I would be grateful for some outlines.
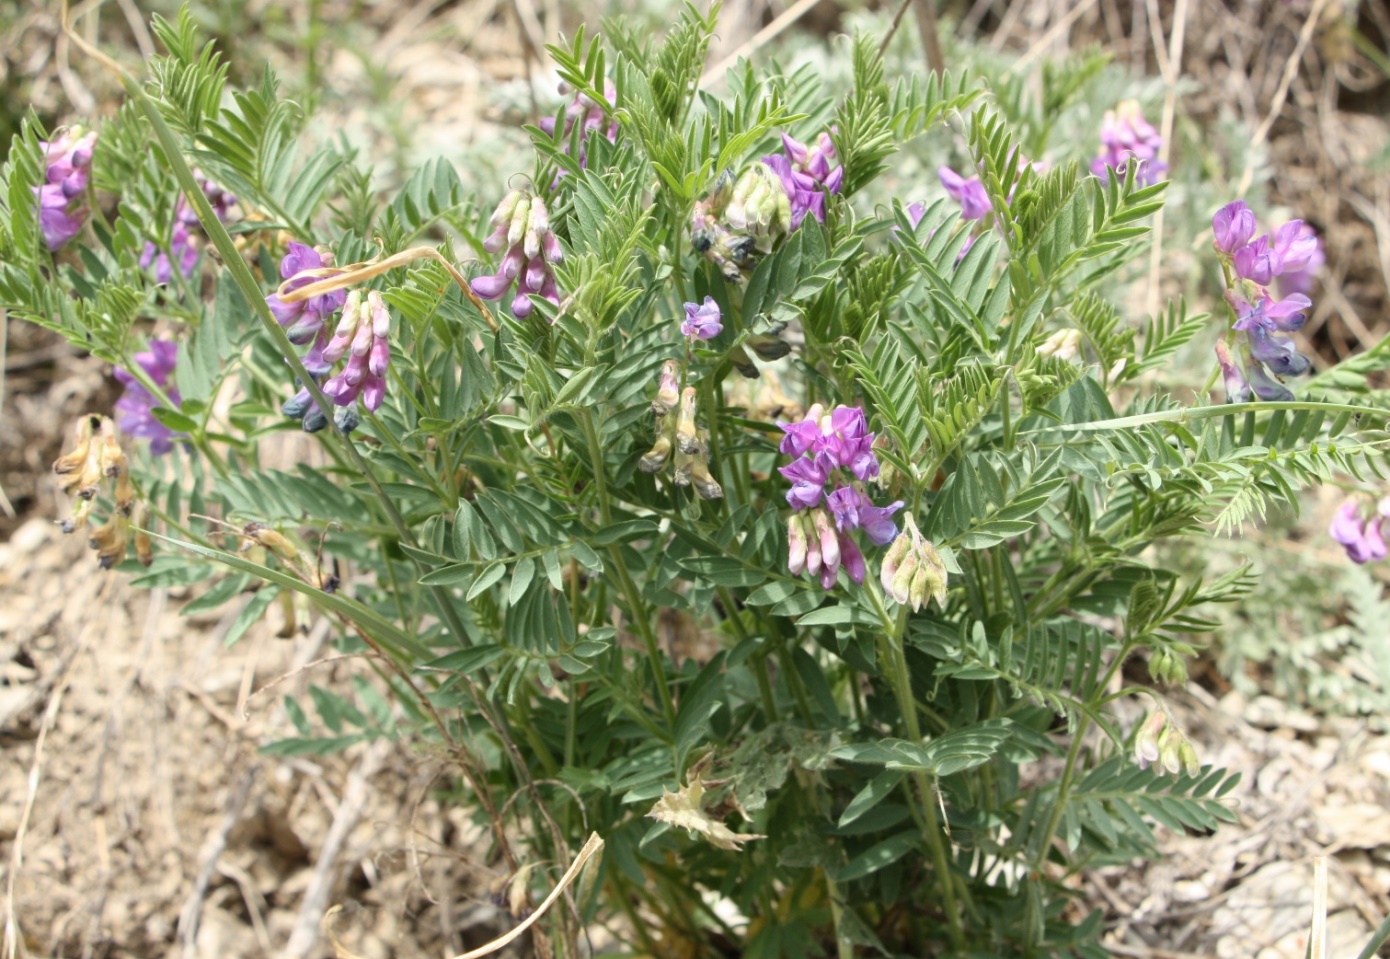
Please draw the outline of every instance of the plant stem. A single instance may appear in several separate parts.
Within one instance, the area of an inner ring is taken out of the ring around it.
[[[906,606],[901,607],[896,618],[890,616],[884,605],[878,584],[871,578],[866,581],[867,592],[879,613],[884,628],[880,635],[880,658],[889,674],[908,740],[918,744],[922,739],[903,646],[903,640],[908,610]],[[965,947],[964,933],[957,903],[954,874],[951,870],[941,823],[933,801],[935,791],[926,771],[918,770],[913,773],[912,778],[920,795],[923,830],[940,883],[950,939],[955,950],[961,953]]]
[[[633,619],[641,636],[657,688],[668,727],[674,728],[675,711],[659,647],[651,625],[649,612],[627,568],[617,544],[608,546],[608,552]],[[605,528],[612,523],[611,506],[608,494],[604,458],[591,413],[586,409],[580,418],[589,448],[601,518]]]

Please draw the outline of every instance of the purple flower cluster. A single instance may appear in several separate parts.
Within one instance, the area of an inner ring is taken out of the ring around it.
[[[704,340],[714,339],[722,330],[722,312],[717,302],[711,296],[706,296],[703,303],[688,302],[684,304],[685,317],[680,326],[681,334],[686,337]]]
[[[1381,499],[1371,517],[1365,518],[1361,515],[1362,505],[1360,499],[1354,497],[1348,499],[1339,507],[1329,528],[1331,538],[1343,546],[1352,561],[1359,564],[1381,560],[1387,556],[1387,547],[1383,537],[1382,524],[1390,515],[1390,497]]]
[[[498,300],[516,283],[517,290],[512,302],[512,311],[517,318],[526,318],[534,307],[528,296],[535,293],[558,305],[558,290],[552,267],[564,258],[557,238],[550,227],[547,209],[542,198],[527,191],[513,190],[505,196],[490,218],[493,231],[482,244],[490,254],[506,250],[495,274],[476,277],[470,282],[474,293],[485,300]]]
[[[54,141],[39,141],[46,160],[45,183],[34,190],[39,202],[39,224],[47,249],[57,251],[80,231],[88,212],[83,202],[87,187],[96,136],[95,132],[83,133],[79,127],[64,133]]]
[[[139,263],[143,269],[153,266],[157,283],[168,283],[173,277],[173,262],[177,261],[179,271],[186,278],[191,275],[198,258],[198,249],[194,242],[192,232],[199,224],[198,217],[185,197],[180,194],[175,209],[174,222],[168,251],[160,250],[153,241],[147,241]],[[219,220],[225,223],[230,215],[230,209],[237,201],[236,197],[199,176],[199,183]]]
[[[809,212],[818,222],[824,223],[826,211],[826,196],[840,193],[843,177],[843,167],[830,165],[837,155],[829,133],[821,132],[816,145],[810,148],[783,132],[784,153],[765,156],[762,161],[778,175],[791,206],[791,230],[797,229]]]
[[[1235,201],[1218,210],[1213,219],[1214,243],[1232,286],[1224,295],[1235,316],[1234,329],[1246,335],[1238,345],[1244,368],[1243,374],[1229,356],[1218,355],[1227,384],[1228,402],[1245,402],[1252,393],[1262,400],[1291,400],[1294,395],[1275,378],[1300,375],[1312,367],[1309,358],[1297,352],[1291,340],[1278,334],[1301,329],[1312,300],[1302,293],[1292,293],[1280,299],[1274,298],[1266,287],[1274,278],[1307,270],[1320,250],[1317,238],[1298,220],[1290,221],[1277,230],[1253,239],[1256,228],[1255,216],[1243,201]]]
[[[337,290],[293,302],[285,302],[278,293],[266,296],[266,303],[292,343],[299,345],[313,342],[313,346],[303,359],[306,370],[316,377],[327,373],[332,364],[322,357],[328,342],[327,319],[344,305],[348,294],[343,290]],[[280,266],[280,275],[286,282],[280,287],[283,293],[301,288],[324,278],[314,272],[330,269],[333,263],[332,252],[319,250],[292,240]]]
[[[1128,162],[1131,158],[1141,164],[1135,174],[1135,182],[1144,186],[1155,184],[1169,169],[1158,157],[1163,141],[1156,129],[1144,119],[1139,102],[1132,100],[1120,102],[1115,110],[1107,111],[1102,121],[1101,132],[1102,153],[1091,161],[1091,172],[1100,178],[1108,178],[1110,169],[1120,176],[1125,175]]]
[[[345,355],[350,355],[346,366],[324,384],[323,392],[339,407],[347,407],[360,397],[367,411],[374,412],[380,407],[386,391],[386,375],[390,360],[389,340],[391,318],[380,292],[374,290],[367,292],[364,303],[358,290],[350,294],[335,332],[323,352],[324,362],[334,364]]]
[[[151,454],[162,455],[170,451],[177,434],[154,417],[152,410],[160,403],[155,397],[130,371],[117,367],[113,375],[125,388],[113,407],[118,416],[118,425],[122,431],[132,436],[149,440]],[[147,351],[134,354],[133,359],[155,384],[162,388],[171,402],[176,405],[181,403],[179,392],[168,384],[177,362],[178,343],[169,341],[151,340]]]
[[[568,153],[570,136],[577,123],[582,128],[579,155],[580,168],[587,168],[587,150],[585,145],[589,137],[602,128],[602,134],[611,142],[616,142],[619,126],[616,119],[612,120],[604,127],[605,112],[602,106],[583,92],[579,92],[565,108],[563,133],[564,149]],[[616,87],[612,81],[605,79],[604,94],[609,106],[616,106]],[[546,134],[554,136],[556,121],[554,117],[544,117],[539,122],[540,127]],[[556,175],[552,189],[557,185],[565,171],[561,170]],[[568,93],[568,85],[562,83],[560,89],[561,94]]]
[[[789,521],[789,571],[795,575],[805,571],[818,576],[823,589],[833,588],[842,565],[854,583],[862,584],[865,573],[864,557],[850,533],[861,528],[871,543],[881,546],[890,543],[898,533],[891,516],[904,505],[900,500],[885,507],[875,507],[863,489],[863,483],[879,475],[879,462],[873,451],[875,434],[869,432],[862,408],[841,406],[827,414],[818,403],[797,423],[777,422],[785,434],[779,450],[795,459],[779,471],[793,484],[786,497],[794,512]]]

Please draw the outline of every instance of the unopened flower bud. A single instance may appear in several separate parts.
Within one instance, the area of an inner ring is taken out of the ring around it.
[[[679,403],[679,368],[676,360],[667,360],[662,367],[658,382],[658,391],[652,405],[653,413],[659,416],[666,414]]]
[[[312,398],[307,388],[304,388],[282,404],[281,411],[285,416],[294,419],[302,419],[312,402]]]
[[[1148,715],[1137,732],[1135,740],[1135,759],[1140,768],[1147,768],[1149,764],[1157,761],[1160,755],[1159,738],[1167,725],[1167,715],[1160,709]]]
[[[638,466],[641,471],[647,473],[657,473],[664,467],[668,460],[672,451],[672,440],[668,434],[663,433],[656,440],[652,448],[640,458]]]
[[[353,432],[360,423],[360,416],[355,406],[335,407],[333,419],[336,427],[341,433],[347,434]]]
[[[698,396],[695,387],[687,387],[682,394],[676,429],[676,445],[683,453],[694,454],[700,450],[696,422],[698,407]]]
[[[807,562],[808,540],[801,513],[793,512],[788,521],[788,541],[789,545],[788,562],[788,571],[793,575],[800,575],[806,568]]]
[[[302,420],[302,429],[308,433],[315,433],[325,428],[329,422],[326,414],[316,405],[312,405],[304,414]]]
[[[893,576],[887,591],[899,605],[908,605],[911,599],[911,589],[918,567],[918,561],[915,553],[909,553],[903,560]]]
[[[933,544],[929,541],[923,541],[919,547],[922,560],[922,568],[928,571],[926,590],[926,595],[936,600],[938,606],[944,609],[947,596],[947,582],[948,574],[941,556]]]
[[[524,237],[524,251],[528,257],[537,257],[541,251],[541,239],[543,235],[549,232],[548,212],[542,199],[538,196],[532,196],[529,208],[529,221]]]
[[[1069,361],[1075,358],[1078,354],[1081,342],[1081,330],[1073,328],[1057,330],[1047,338],[1037,349],[1037,354],[1042,357],[1053,357],[1065,361]]]
[[[1159,737],[1159,762],[1167,773],[1177,775],[1181,769],[1181,748],[1185,741],[1184,737],[1177,731],[1169,725]]]
[[[822,562],[824,567],[839,568],[841,558],[839,544],[839,539],[832,520],[824,510],[818,508],[811,512],[811,519],[814,525],[814,530],[820,541],[820,549]]]
[[[880,579],[885,592],[892,593],[892,583],[901,563],[907,555],[911,544],[909,535],[905,530],[891,543],[882,561]]]
[[[514,246],[522,242],[525,236],[530,215],[530,206],[529,195],[523,200],[518,202],[513,211],[509,224],[507,238],[508,244]]]
[[[519,190],[512,190],[503,197],[491,216],[489,221],[494,227],[499,226],[509,225],[517,206],[524,194]]]
[[[822,568],[821,539],[814,528],[809,517],[803,517],[803,525],[806,537],[806,548],[805,571],[813,576],[818,575]]]
[[[1197,753],[1191,742],[1184,738],[1179,749],[1179,758],[1187,775],[1194,778],[1201,773],[1201,764]]]

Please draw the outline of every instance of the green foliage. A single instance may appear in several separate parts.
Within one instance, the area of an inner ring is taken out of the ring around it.
[[[160,550],[136,586],[192,586],[197,613],[240,601],[228,641],[244,636],[278,602],[297,623],[326,618],[342,653],[365,653],[351,695],[320,688],[284,703],[297,735],[264,747],[276,755],[324,755],[384,737],[446,752],[466,770],[469,815],[501,830],[516,862],[565,862],[593,828],[607,841],[593,917],[638,910],[648,942],[757,956],[856,954],[1100,955],[1101,914],[1069,923],[1077,870],[1156,854],[1155,829],[1207,831],[1230,819],[1225,771],[1189,764],[1182,776],[1136,766],[1114,700],[1161,693],[1129,680],[1136,657],[1166,677],[1236,613],[1214,612],[1268,586],[1241,565],[1220,574],[1205,559],[1175,570],[1158,544],[1196,544],[1297,504],[1298,490],[1339,476],[1382,477],[1389,436],[1368,376],[1387,363],[1378,353],[1323,375],[1295,402],[1215,406],[1168,389],[1167,371],[1215,320],[1178,301],[1140,323],[1128,314],[1124,284],[1142,263],[1164,186],[1089,177],[1079,149],[1031,165],[1105,66],[1097,55],[1043,67],[1039,84],[977,74],[892,78],[871,35],[852,39],[849,89],[833,90],[814,69],[731,68],[722,96],[700,86],[717,13],[685,4],[662,38],[614,23],[606,43],[583,30],[550,50],[560,76],[600,119],[597,130],[528,128],[536,151],[523,218],[485,246],[497,193],[474,197],[449,162],[428,161],[386,195],[358,156],[308,141],[303,115],[267,69],[251,89],[228,89],[226,66],[184,13],[154,29],[168,53],[150,62],[152,107],[126,105],[101,130],[94,189],[119,196],[115,221],[93,220],[95,241],[47,254],[35,214],[42,130],[27,121],[0,172],[0,305],[129,370],[151,335],[181,344],[172,381],[155,390],[154,417],[182,434],[167,458],[129,450],[145,522]],[[298,427],[278,410],[297,390],[298,353],[260,299],[278,288],[286,233],[359,266],[343,282],[380,294],[391,315],[388,397],[353,430],[318,431],[317,467],[276,465],[264,452],[269,435]],[[905,531],[893,552],[804,509],[789,529],[780,421],[797,421],[811,406],[864,408],[879,469],[839,473]],[[986,220],[964,221],[948,200],[868,208],[895,154],[956,119],[993,208]],[[842,188],[791,231],[775,175],[733,200],[734,184],[791,134],[810,143],[832,129]],[[1384,612],[1378,590],[1359,579],[1345,619],[1321,624],[1281,680],[1291,686],[1335,651],[1354,657],[1354,680],[1315,691],[1376,708],[1366,664],[1387,660],[1365,637]],[[241,215],[224,226],[202,208],[194,266],[160,284],[140,262],[146,243],[173,252],[180,182],[192,189],[191,166],[241,199]],[[559,295],[503,293],[487,311],[424,246],[454,264],[456,244],[496,256],[476,274],[553,272]],[[841,550],[845,572],[828,588],[787,565],[806,516],[824,523],[816,545]],[[723,329],[704,341],[679,335],[683,303],[717,302]],[[691,217],[712,217],[741,255],[715,269]],[[557,909],[537,928],[579,955],[577,924]],[[1279,627],[1268,624],[1226,654],[1241,663],[1273,648]],[[683,829],[647,816],[656,802],[684,804]],[[749,926],[725,927],[709,895],[750,916]],[[676,373],[653,414],[658,376],[668,362]],[[849,542],[864,550],[863,583],[853,581]],[[545,207],[545,260],[532,198]]]

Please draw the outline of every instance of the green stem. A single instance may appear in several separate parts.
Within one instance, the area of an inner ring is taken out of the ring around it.
[[[640,633],[654,678],[668,728],[674,728],[675,710],[659,646],[651,626],[650,614],[629,572],[617,544],[608,546],[608,552],[621,588],[629,607],[630,614]],[[591,413],[586,409],[578,419],[582,423],[590,454],[601,518],[605,528],[612,523],[611,506],[608,493],[604,458]]]
[[[903,647],[903,639],[908,609],[901,606],[897,618],[890,616],[883,602],[878,584],[870,578],[866,583],[867,591],[879,614],[884,627],[880,634],[880,658],[888,671],[909,742],[920,743],[922,736],[911,688],[910,677]],[[929,847],[940,884],[950,939],[957,953],[965,950],[965,938],[957,901],[954,874],[951,870],[944,836],[934,801],[935,791],[926,771],[915,771],[912,777],[920,797],[924,837]]]

